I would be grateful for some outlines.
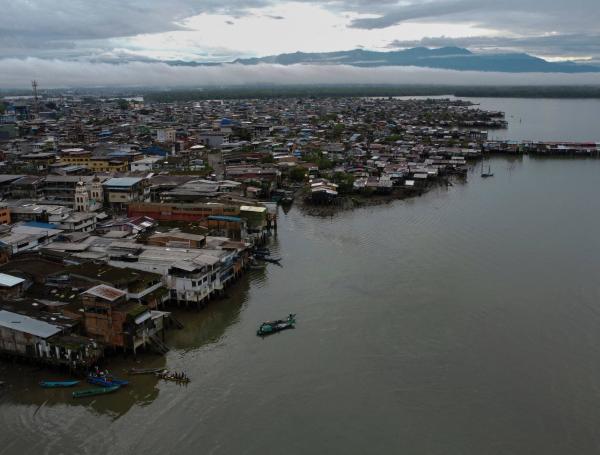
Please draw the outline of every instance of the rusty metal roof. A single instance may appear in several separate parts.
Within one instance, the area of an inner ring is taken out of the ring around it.
[[[83,294],[87,294],[107,300],[113,302],[121,297],[126,295],[126,292],[104,284],[100,284],[84,292]]]

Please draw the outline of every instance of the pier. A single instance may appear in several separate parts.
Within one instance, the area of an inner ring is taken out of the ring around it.
[[[600,157],[600,143],[576,142],[519,141],[489,141],[482,144],[482,152],[487,153],[517,155],[559,156],[580,157],[591,157],[596,158]]]

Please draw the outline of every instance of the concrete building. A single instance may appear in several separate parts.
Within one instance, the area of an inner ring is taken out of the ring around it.
[[[157,130],[157,142],[162,143],[171,143],[175,142],[176,138],[176,130],[172,128],[162,128]]]
[[[75,196],[79,182],[83,182],[88,193],[88,198],[89,206],[87,211],[95,211],[100,209],[104,201],[102,183],[109,178],[102,176],[67,176],[49,175],[45,177],[44,188],[44,197],[48,200],[52,200],[58,203],[67,205],[71,207],[75,207]]]
[[[125,177],[121,178],[112,178],[103,183],[103,187],[105,198],[105,202],[114,210],[120,212],[127,210],[128,205],[135,202],[141,202],[145,200],[148,189],[144,178],[134,177]]]
[[[149,172],[157,168],[159,162],[163,160],[159,157],[146,157],[140,160],[132,161],[130,164],[130,170],[133,172]]]

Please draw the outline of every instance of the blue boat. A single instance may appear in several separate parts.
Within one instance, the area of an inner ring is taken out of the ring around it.
[[[38,384],[44,388],[64,388],[76,386],[80,382],[76,380],[71,380],[73,381],[42,381]]]
[[[92,384],[97,385],[104,387],[125,386],[129,384],[128,381],[116,378],[110,375],[99,375],[91,374],[87,376],[87,381]]]

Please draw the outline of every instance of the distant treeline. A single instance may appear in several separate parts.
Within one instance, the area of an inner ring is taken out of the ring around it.
[[[477,86],[427,85],[257,85],[188,88],[179,88],[163,89],[155,87],[108,87],[67,89],[47,89],[42,92],[47,96],[56,96],[66,93],[77,96],[108,97],[131,97],[143,95],[148,102],[170,102],[215,99],[284,98],[307,98],[373,96],[441,96],[482,97],[557,98],[600,98],[600,75],[598,85],[572,86]],[[0,96],[31,95],[31,91],[27,89],[14,90],[0,89]]]
[[[490,97],[551,98],[600,98],[600,85],[596,86],[478,86],[474,87],[429,85],[358,85],[346,86],[296,85],[294,86],[245,86],[193,89],[175,89],[167,91],[148,90],[144,94],[145,100],[153,102],[170,102],[214,99],[289,98],[357,97],[382,96],[433,96]]]

